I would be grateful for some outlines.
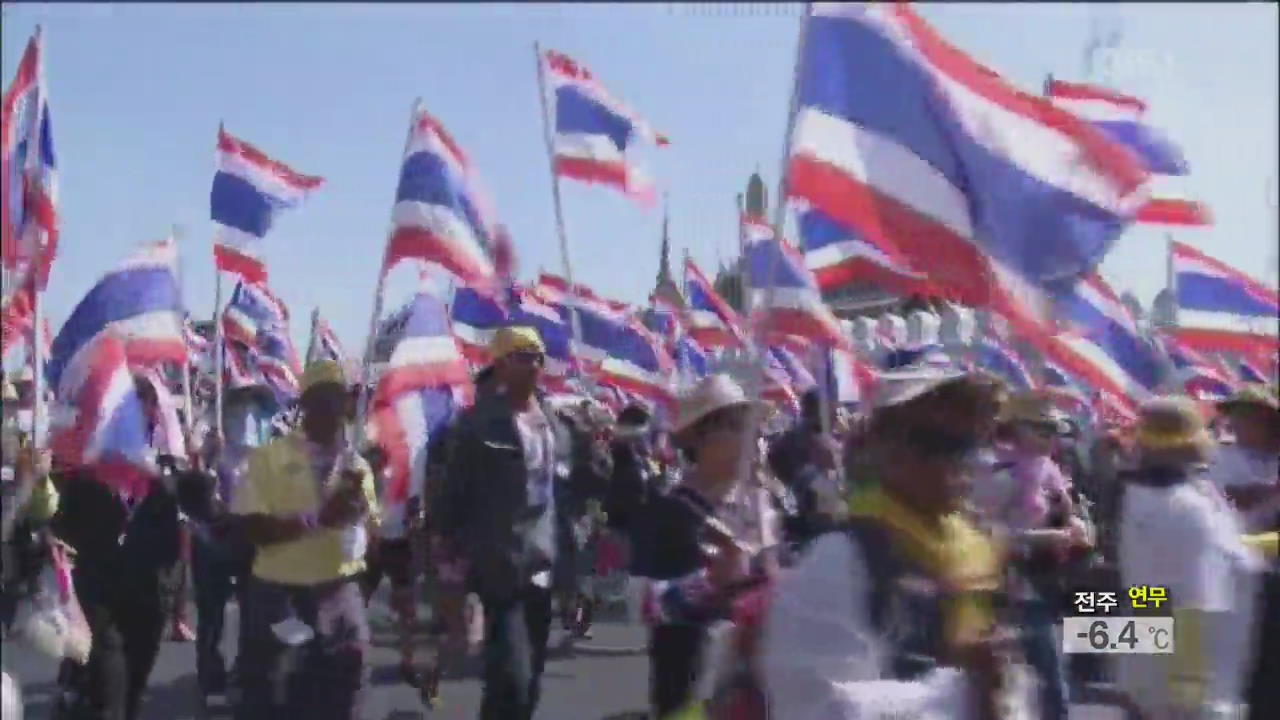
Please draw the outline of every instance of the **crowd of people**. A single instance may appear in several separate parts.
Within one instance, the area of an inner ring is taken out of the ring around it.
[[[237,388],[222,397],[220,423],[198,402],[180,447],[157,437],[154,473],[129,486],[105,480],[114,468],[56,467],[32,439],[30,374],[4,384],[5,632],[20,635],[49,562],[68,557],[76,600],[92,642],[86,657],[63,660],[61,719],[137,720],[161,642],[193,628],[201,693],[226,697],[236,718],[360,718],[369,669],[368,605],[385,578],[399,634],[400,675],[430,703],[470,653],[482,655],[483,719],[535,718],[552,626],[585,640],[616,576],[630,576],[648,632],[650,711],[654,718],[831,720],[874,717],[1066,718],[1072,687],[1085,680],[1112,679],[1126,710],[1141,718],[1278,718],[1280,649],[1280,400],[1274,387],[1251,386],[1207,412],[1185,397],[1147,401],[1129,428],[1066,419],[1042,392],[1012,392],[994,377],[905,351],[883,372],[864,406],[833,407],[816,388],[805,394],[794,419],[751,396],[750,379],[712,373],[678,395],[670,408],[635,402],[614,414],[587,398],[548,397],[539,387],[546,349],[532,327],[497,330],[470,399],[429,440],[425,464],[403,498],[388,492],[389,452],[355,430],[359,392],[336,362],[321,359],[306,366],[296,409],[281,409],[266,388]],[[1166,586],[1177,633],[1171,656],[1129,655],[1106,667],[1094,656],[1064,657],[1060,629],[1079,588],[1122,592],[1131,585]],[[240,606],[234,657],[223,657],[226,607]],[[157,418],[155,376],[137,376],[137,389],[150,417]],[[428,636],[417,635],[422,603],[431,606]],[[6,675],[6,704],[17,689]]]

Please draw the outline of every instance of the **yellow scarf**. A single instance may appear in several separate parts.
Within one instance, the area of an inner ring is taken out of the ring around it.
[[[876,488],[870,488],[855,495],[850,502],[850,515],[874,519],[888,529],[896,549],[943,586],[945,597],[943,605],[948,640],[954,643],[982,635],[994,625],[994,615],[990,602],[991,594],[999,588],[1001,578],[1000,563],[994,544],[959,514],[948,515],[935,525],[926,522],[918,514]]]

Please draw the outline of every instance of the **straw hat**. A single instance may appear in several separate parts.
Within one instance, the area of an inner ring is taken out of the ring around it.
[[[489,351],[491,358],[494,363],[509,355],[519,352],[527,352],[545,354],[545,347],[538,332],[535,328],[526,326],[511,326],[498,329],[494,334],[489,346]]]
[[[1143,405],[1139,413],[1135,439],[1136,445],[1144,460],[1152,464],[1195,465],[1207,462],[1214,446],[1214,442],[1209,432],[1204,418],[1194,401],[1187,397],[1158,397]]]
[[[1066,416],[1054,406],[1051,394],[1042,392],[1030,391],[1015,394],[1009,397],[1002,408],[1000,420],[1007,423],[1024,423],[1038,425],[1055,425],[1062,431],[1067,430]]]
[[[726,374],[717,373],[704,378],[688,392],[678,398],[676,419],[672,427],[672,435],[681,435],[714,412],[728,408],[740,407],[747,408],[762,405],[748,398],[742,387]]]
[[[1216,409],[1225,414],[1246,407],[1256,407],[1280,412],[1280,400],[1277,396],[1277,388],[1263,384],[1250,384],[1241,388],[1231,397],[1218,403]]]

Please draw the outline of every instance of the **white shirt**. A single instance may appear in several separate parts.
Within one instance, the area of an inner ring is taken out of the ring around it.
[[[1260,559],[1242,543],[1240,522],[1225,498],[1207,479],[1202,478],[1163,488],[1132,484],[1126,488],[1121,511],[1119,558],[1122,587],[1138,584],[1166,586],[1172,609],[1194,609],[1206,612],[1203,645],[1208,656],[1205,666],[1210,670],[1209,702],[1222,706],[1238,704],[1243,697],[1252,651],[1253,616],[1257,574],[1262,568]],[[1168,659],[1160,656],[1126,655],[1118,657],[1119,686],[1141,705],[1149,709],[1160,708],[1170,695],[1167,682]]]
[[[816,539],[799,564],[782,572],[766,623],[763,656],[764,675],[774,709],[789,720],[859,720],[896,717],[935,720],[972,717],[973,705],[966,677],[954,668],[939,668],[918,681],[881,680],[887,659],[883,643],[870,624],[869,596],[870,578],[864,562],[844,534],[830,534]]]
[[[1261,485],[1274,485],[1280,481],[1280,457],[1246,449],[1238,445],[1221,446],[1210,468],[1210,476],[1217,487],[1223,490]],[[1259,532],[1266,529],[1265,525],[1280,512],[1280,495],[1251,509],[1240,513],[1246,529],[1252,532]]]

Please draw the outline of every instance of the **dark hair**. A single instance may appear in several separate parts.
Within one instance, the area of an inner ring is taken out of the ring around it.
[[[646,409],[639,405],[634,403],[626,406],[619,414],[616,421],[618,425],[638,426],[642,426],[650,420],[650,414]]]

